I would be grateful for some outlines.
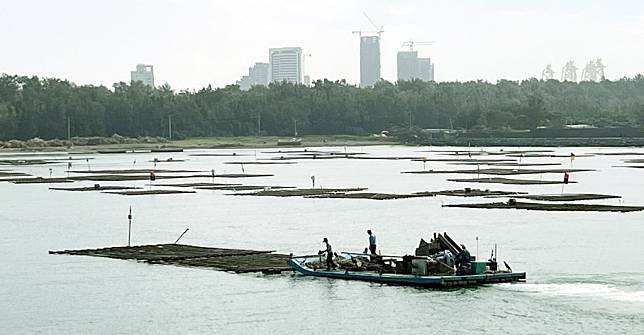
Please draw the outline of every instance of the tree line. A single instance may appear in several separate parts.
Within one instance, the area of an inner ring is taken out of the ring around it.
[[[267,87],[257,86],[245,92],[235,85],[215,89],[208,87],[198,90],[175,92],[168,84],[153,89],[138,82],[114,84],[112,88],[89,85],[77,85],[66,80],[8,75],[0,75],[0,139],[67,138],[69,129],[72,136],[168,136],[168,121],[172,119],[173,137],[272,135],[293,135],[296,127],[299,134],[368,134],[401,127],[444,129],[489,130],[533,129],[541,126],[557,128],[569,124],[590,124],[600,127],[644,127],[644,75],[612,81],[575,83],[532,79],[518,82],[502,80],[494,84],[482,81],[434,83],[414,80],[394,83],[382,81],[369,88],[359,88],[342,81],[317,80],[310,87],[285,83],[273,83]]]

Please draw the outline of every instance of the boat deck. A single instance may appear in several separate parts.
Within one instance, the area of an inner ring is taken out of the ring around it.
[[[526,272],[512,273],[501,272],[489,274],[469,275],[431,276],[424,276],[405,274],[400,274],[380,273],[363,271],[355,272],[342,270],[334,271],[311,270],[297,261],[290,259],[288,263],[294,270],[306,276],[322,277],[338,279],[363,281],[386,284],[412,286],[436,288],[444,288],[481,285],[522,281],[526,280]]]

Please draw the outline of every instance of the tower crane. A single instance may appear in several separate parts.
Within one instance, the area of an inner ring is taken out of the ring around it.
[[[379,27],[375,24],[373,20],[368,16],[366,12],[363,12],[363,14],[368,20],[376,30],[375,32],[379,35],[379,38],[384,31],[383,29],[385,27],[382,25]]]
[[[352,31],[353,34],[358,34],[360,38],[362,35],[363,34],[378,34],[380,36],[381,33],[385,31],[369,31],[355,30],[357,31]]]
[[[306,61],[307,57],[311,57],[313,56],[309,53],[304,53],[306,54],[302,54],[302,73],[305,78],[306,76],[306,69],[307,71],[306,65]]]
[[[414,45],[432,45],[437,42],[435,41],[415,41],[411,39],[410,40],[403,43],[402,46],[408,46],[410,51],[414,51],[413,50]]]
[[[383,31],[384,26],[382,25],[379,27],[374,23],[372,19],[368,16],[366,12],[363,12],[363,14],[367,19],[373,26],[376,29],[372,31],[364,31],[360,30],[352,31],[353,34],[358,34],[360,38],[363,34],[377,34],[380,38],[384,30]]]

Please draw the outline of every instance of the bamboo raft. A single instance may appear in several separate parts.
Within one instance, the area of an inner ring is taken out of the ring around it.
[[[562,173],[583,172],[596,171],[591,169],[511,169],[489,168],[483,168],[481,169],[451,170],[434,170],[412,171],[403,171],[402,174],[473,174],[496,175],[514,175],[533,174],[556,173]]]
[[[644,211],[644,206],[634,206],[612,205],[595,204],[551,203],[529,202],[525,202],[511,201],[515,199],[511,199],[507,202],[479,203],[468,203],[450,204],[442,205],[442,207],[472,208],[477,209],[517,209],[530,210],[553,211],[576,211],[599,212],[627,212]]]
[[[151,264],[156,264],[197,267],[203,267],[223,271],[230,271],[238,273],[261,272],[267,274],[274,274],[293,270],[287,266],[288,255],[274,253],[273,251],[252,250],[206,247],[178,244],[157,244],[151,245],[109,247],[96,249],[49,251],[49,254],[62,255],[74,255],[100,257],[127,260],[134,260]]]

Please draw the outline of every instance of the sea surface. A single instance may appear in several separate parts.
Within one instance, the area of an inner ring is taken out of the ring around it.
[[[622,213],[560,212],[447,208],[441,204],[494,201],[498,199],[439,197],[392,200],[320,199],[231,196],[232,191],[199,190],[196,194],[125,196],[91,192],[49,191],[49,186],[92,186],[94,182],[18,185],[0,181],[0,334],[404,334],[436,333],[453,334],[644,334],[644,212]],[[208,269],[145,264],[131,261],[79,256],[48,255],[48,251],[126,245],[128,207],[133,210],[132,244],[172,243],[186,228],[190,228],[180,243],[208,246],[275,250],[280,253],[311,254],[322,248],[321,239],[327,236],[336,250],[361,251],[368,245],[366,229],[374,230],[382,254],[413,253],[421,238],[428,240],[434,232],[446,232],[481,258],[487,258],[496,243],[500,259],[506,260],[515,271],[527,271],[527,282],[448,290],[433,290],[306,277],[292,274],[273,275],[228,273]],[[400,174],[404,171],[428,169],[448,170],[477,168],[440,162],[421,163],[408,160],[327,160],[301,160],[289,165],[244,165],[245,173],[272,173],[275,177],[214,180],[220,182],[311,187],[311,176],[316,176],[316,187],[368,187],[370,191],[396,193],[471,188],[525,191],[536,194],[561,194],[563,185],[513,185],[457,183],[445,179],[477,177],[463,174]],[[586,153],[644,152],[643,148],[552,148],[564,156],[574,152],[579,158],[522,158],[522,162],[561,162],[560,168],[589,168],[597,171],[572,173],[571,180],[579,183],[565,185],[564,193],[588,192],[621,195],[622,199],[596,200],[587,203],[644,205],[644,170],[619,167],[624,159],[644,156],[579,156]],[[263,159],[287,154],[265,153],[276,149],[222,149],[214,150],[187,150],[182,153],[140,153],[72,155],[86,160],[73,161],[72,170],[101,169],[154,168],[153,158],[185,159],[185,162],[157,163],[157,168],[241,173],[241,167],[223,162]],[[469,150],[465,148],[376,146],[314,148],[318,150],[359,152],[372,156],[417,156],[431,158],[457,158],[445,152],[423,152],[429,150]],[[4,169],[44,176],[67,176],[67,161],[52,165],[0,166]],[[562,180],[562,173],[508,177]],[[156,188],[147,181],[100,183]],[[29,158],[66,158],[57,152],[23,155]],[[199,153],[233,153],[237,156],[190,156]],[[511,148],[471,148],[471,152],[507,150]],[[156,180],[156,184],[211,180]],[[0,153],[0,159],[16,158],[14,153]],[[503,156],[475,156],[471,158],[503,158]]]

